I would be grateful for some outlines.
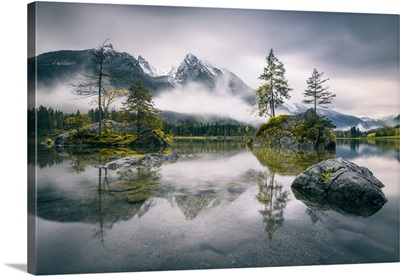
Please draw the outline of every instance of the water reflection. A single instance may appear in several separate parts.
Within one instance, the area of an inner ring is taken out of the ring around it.
[[[194,156],[175,163],[154,165],[124,166],[113,170],[102,165],[109,157],[105,157],[96,151],[92,154],[68,154],[68,160],[51,170],[66,170],[68,178],[53,176],[44,172],[40,174],[44,180],[38,186],[38,216],[48,220],[64,222],[82,222],[99,225],[95,235],[103,241],[104,229],[111,229],[114,223],[128,220],[134,217],[140,218],[154,206],[153,198],[163,198],[168,200],[172,206],[177,206],[188,220],[192,220],[207,208],[213,208],[234,201],[253,183],[257,172],[252,169],[254,163],[246,163],[248,152],[237,152],[228,156],[213,154]],[[238,167],[232,168],[233,164]],[[69,187],[66,192],[65,187]]]
[[[141,216],[148,210],[145,203],[149,198],[154,197],[157,190],[155,187],[159,177],[156,169],[151,169],[141,168],[129,171],[120,171],[118,178],[110,176],[108,169],[101,168],[90,168],[90,176],[83,179],[71,177],[71,181],[77,180],[74,187],[70,190],[66,191],[59,188],[66,182],[56,183],[56,179],[39,186],[37,192],[37,215],[45,219],[50,220],[64,222],[82,222],[99,225],[99,230],[96,235],[103,238],[104,228],[111,229],[115,222],[128,220],[136,215]],[[80,170],[71,170],[70,166],[67,170],[76,174],[80,174]],[[97,177],[94,176],[97,170]]]
[[[264,209],[259,211],[263,218],[263,221],[265,225],[265,231],[271,240],[274,233],[277,229],[283,226],[284,222],[284,217],[283,213],[289,200],[289,191],[283,189],[283,185],[275,180],[275,174],[260,173],[258,182],[259,192],[256,196],[256,200],[265,206]]]
[[[99,149],[84,154],[47,151],[49,156],[43,154],[38,171],[37,192],[38,237],[40,271],[44,274],[58,274],[62,272],[102,272],[200,268],[206,262],[207,268],[234,267],[352,263],[369,262],[376,259],[376,252],[380,249],[382,261],[398,259],[398,233],[398,185],[392,176],[396,176],[397,161],[387,158],[360,158],[359,162],[386,177],[387,188],[392,190],[389,203],[376,215],[365,219],[342,215],[328,205],[298,198],[290,188],[290,183],[297,174],[307,167],[324,159],[334,157],[331,152],[306,152],[263,149],[250,151],[232,144],[233,150],[229,150],[226,143],[216,142],[220,145],[208,146],[186,143],[173,150],[186,153],[187,157],[157,166],[123,166],[113,170],[100,165],[125,154],[116,152],[103,155]],[[346,145],[336,147],[336,153],[351,152],[356,159],[359,154]],[[357,150],[362,152],[364,145],[360,145]],[[364,256],[362,252],[372,252]]]
[[[319,220],[319,214],[326,211],[331,210],[335,211],[343,215],[347,216],[364,217],[368,217],[373,215],[379,211],[383,207],[381,205],[361,206],[352,202],[341,202],[337,201],[335,202],[331,202],[319,196],[312,195],[307,193],[307,191],[302,191],[292,188],[292,191],[296,198],[302,202],[307,206],[309,211],[307,212],[311,217],[312,222]]]
[[[241,150],[245,149],[246,142],[245,138],[241,139],[183,139],[173,139],[173,147],[175,151],[183,152],[188,153],[206,153],[221,152],[230,153],[228,152],[234,153]]]
[[[344,145],[349,146],[352,150],[357,151],[360,145],[369,145],[376,148],[380,150],[398,150],[400,147],[400,140],[398,139],[381,139],[377,138],[375,139],[340,139],[337,141],[340,145]]]
[[[327,209],[322,208],[322,206],[318,206],[320,207],[308,207],[305,212],[306,212],[306,214],[310,216],[312,223],[315,224],[320,221],[322,221],[322,217],[326,217],[327,216],[324,211],[329,210]]]
[[[299,150],[279,149],[271,148],[255,148],[251,150],[254,155],[263,166],[267,167],[270,172],[276,173],[280,175],[292,175],[296,176],[306,169],[310,166],[320,162],[327,159],[334,158],[335,154],[335,151],[321,150],[316,151],[314,150],[305,151]]]
[[[113,224],[118,221],[127,220],[135,216],[141,217],[150,209],[151,202],[146,201],[156,194],[156,184],[159,179],[158,168],[147,168],[127,169],[118,171],[118,179],[114,180],[109,174],[109,169],[101,167],[98,170],[98,211],[97,209],[99,229],[95,233],[94,237],[99,237],[103,242],[104,232],[104,227],[111,229]]]
[[[366,157],[380,156],[385,158],[394,159],[400,162],[400,139],[365,139],[361,140],[355,139],[337,139],[337,155],[345,158]]]

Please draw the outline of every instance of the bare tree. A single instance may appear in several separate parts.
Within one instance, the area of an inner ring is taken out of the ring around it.
[[[115,77],[108,71],[105,65],[105,60],[108,52],[113,49],[111,44],[106,44],[109,39],[107,39],[96,49],[92,49],[93,60],[97,66],[92,73],[81,73],[82,77],[78,82],[69,85],[70,92],[81,97],[91,97],[96,96],[97,98],[99,113],[99,125],[98,129],[99,137],[101,137],[102,129],[101,130],[102,112],[102,95],[107,91],[107,87],[110,86],[110,80]]]

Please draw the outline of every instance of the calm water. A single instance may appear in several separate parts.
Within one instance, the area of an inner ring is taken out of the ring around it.
[[[267,149],[250,151],[237,142],[175,142],[173,150],[184,153],[185,157],[174,163],[167,163],[151,169],[130,167],[105,171],[96,165],[105,162],[110,156],[121,153],[89,152],[77,154],[58,153],[51,149],[40,148],[37,165],[37,251],[38,273],[43,274],[138,271],[213,268],[227,268],[389,262],[399,262],[399,146],[391,142],[369,144],[340,142],[335,152],[299,152]],[[389,200],[380,211],[368,217],[357,216],[331,210],[327,206],[308,205],[295,198],[290,186],[295,177],[310,165],[335,156],[345,158],[359,165],[367,167],[385,184],[384,193]]]

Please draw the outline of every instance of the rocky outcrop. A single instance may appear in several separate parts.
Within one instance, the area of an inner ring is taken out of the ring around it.
[[[301,200],[307,205],[314,205],[318,204],[328,206],[332,209],[342,213],[366,217],[371,215],[380,210],[387,200],[381,189],[385,186],[374,176],[371,171],[364,167],[361,167],[349,161],[342,158],[336,158],[323,161],[310,167],[296,177],[291,186],[296,198]]]
[[[102,124],[102,128],[104,131],[100,138],[98,134],[98,124],[92,124],[75,130],[69,131],[59,135],[55,138],[54,145],[58,148],[76,148],[99,147],[129,147],[131,148],[149,151],[161,151],[171,146],[164,137],[167,137],[159,130],[150,130],[142,131],[139,135],[131,134],[132,130],[132,124],[125,124],[116,122],[108,119],[106,124],[103,119]]]
[[[170,146],[168,142],[155,131],[153,130],[148,130],[150,131],[145,131],[141,132],[139,136],[130,144],[131,147],[136,148],[157,149],[157,150],[162,149],[168,148]]]
[[[336,144],[333,129],[334,127],[330,121],[318,116],[313,109],[310,109],[305,112],[297,115],[282,115],[270,118],[268,122],[260,126],[254,138],[249,142],[249,146],[256,147],[267,147],[306,150],[334,149]]]

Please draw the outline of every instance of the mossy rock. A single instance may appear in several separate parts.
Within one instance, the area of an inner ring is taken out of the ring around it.
[[[313,109],[309,109],[307,112],[296,115],[282,115],[270,118],[268,122],[261,125],[257,131],[255,136],[252,141],[249,141],[248,146],[261,147],[283,148],[292,149],[308,150],[315,149],[334,149],[336,144],[333,129],[335,126],[328,120],[318,116]]]
[[[130,143],[130,146],[135,148],[156,149],[158,150],[163,149],[170,147],[170,144],[161,136],[156,132],[158,131],[149,130],[151,131],[147,131],[140,133],[140,135],[135,140]]]

